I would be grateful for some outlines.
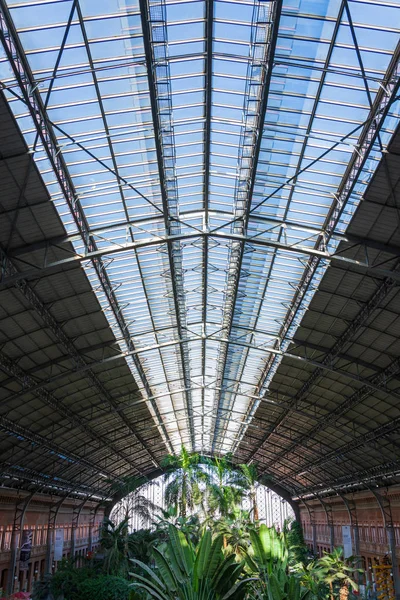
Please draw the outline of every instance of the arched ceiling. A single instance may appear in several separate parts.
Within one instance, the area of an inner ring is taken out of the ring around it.
[[[400,468],[395,458],[399,443],[399,218],[398,185],[400,138],[397,132],[399,109],[399,7],[393,2],[321,0],[230,0],[101,2],[92,0],[0,2],[0,79],[2,84],[0,157],[1,219],[0,339],[2,478],[8,485],[39,486],[101,497],[107,493],[107,478],[154,472],[165,454],[185,447],[211,455],[232,451],[239,462],[258,461],[261,472],[295,495],[371,481],[395,481]]]

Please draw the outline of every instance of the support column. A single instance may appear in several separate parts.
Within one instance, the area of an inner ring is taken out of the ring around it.
[[[332,506],[324,501],[324,500],[317,495],[318,499],[322,506],[324,510],[330,535],[330,551],[332,552],[335,546],[334,541],[334,528],[332,510]]]
[[[10,596],[14,591],[14,578],[16,574],[16,569],[18,565],[18,555],[20,544],[25,514],[30,501],[34,494],[32,493],[17,501],[15,509],[11,541],[11,551],[9,567],[9,574],[7,584],[7,592]]]
[[[45,566],[44,573],[48,574],[52,572],[52,551],[54,543],[54,531],[55,529],[57,516],[62,504],[67,499],[68,495],[67,495],[62,498],[51,504],[49,510],[49,514],[46,545]]]
[[[70,557],[72,560],[74,559],[76,543],[76,530],[78,526],[80,514],[84,506],[90,497],[91,496],[87,496],[80,504],[74,507],[73,512],[71,532],[71,538]]]
[[[351,528],[353,533],[354,545],[354,555],[357,559],[357,567],[361,569],[360,560],[360,549],[359,532],[357,516],[356,508],[354,500],[347,498],[338,491],[336,490],[338,494],[342,499],[347,509],[349,516]],[[359,585],[361,578],[360,573],[356,572],[356,581]]]
[[[317,541],[316,528],[314,510],[312,506],[310,506],[302,497],[302,502],[303,502],[307,510],[309,515],[312,532],[312,539],[313,551],[315,555],[318,555],[318,548]]]
[[[90,514],[89,529],[88,550],[90,552],[92,552],[93,548],[93,530],[95,523],[97,513],[100,507],[100,502],[96,507],[91,509]]]
[[[385,494],[382,494],[373,488],[369,488],[375,497],[381,510],[388,544],[389,553],[391,557],[392,571],[395,595],[396,600],[400,600],[400,585],[399,566],[396,553],[396,543],[395,534],[390,501],[389,497]]]

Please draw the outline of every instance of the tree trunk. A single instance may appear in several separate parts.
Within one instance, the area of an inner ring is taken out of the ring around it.
[[[258,521],[259,519],[259,514],[257,502],[256,497],[256,492],[254,492],[253,495],[253,513],[254,521]]]
[[[333,600],[334,600],[333,587],[333,583],[331,582],[329,583],[330,593],[330,599]]]
[[[181,502],[181,515],[184,519],[186,516],[186,476],[184,473],[182,483]]]
[[[340,587],[339,596],[339,600],[348,600],[349,594],[348,584],[344,584]]]

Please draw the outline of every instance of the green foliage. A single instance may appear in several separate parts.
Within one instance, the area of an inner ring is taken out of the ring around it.
[[[267,576],[265,575],[261,577],[256,587],[250,596],[259,600],[312,600],[312,592],[301,585],[300,579],[294,574],[288,574],[282,567],[278,566]]]
[[[209,478],[200,465],[200,456],[196,453],[189,453],[183,445],[179,455],[168,455],[162,463],[162,465],[166,470],[166,478],[167,484],[165,490],[165,498],[167,505],[172,505],[178,508],[180,516],[187,517],[187,510],[193,510],[194,506],[202,504],[203,492],[201,488],[201,482],[208,483]]]
[[[104,569],[108,575],[123,576],[127,576],[129,563],[128,562],[129,539],[128,518],[126,518],[117,525],[111,519],[105,519],[102,526],[101,531],[100,543],[104,551],[105,556],[104,561]]]
[[[309,551],[305,543],[301,525],[298,521],[287,519],[284,524],[283,530],[286,536],[289,553],[289,565],[296,565],[300,563],[306,564],[309,559]]]
[[[222,536],[213,537],[209,530],[205,531],[196,549],[183,532],[170,525],[168,541],[164,550],[154,549],[154,558],[157,570],[152,570],[139,561],[132,561],[145,571],[146,575],[131,574],[136,581],[132,584],[135,589],[145,590],[153,598],[157,600],[210,600],[242,600],[245,594],[249,579],[240,579],[244,565],[236,563],[234,554],[225,556],[222,549],[223,543]]]
[[[284,533],[278,533],[274,527],[268,528],[266,525],[262,524],[257,532],[254,528],[250,533],[251,545],[248,552],[247,563],[249,569],[253,572],[258,572],[270,574],[277,565],[285,571],[287,568],[289,555],[286,538]]]
[[[56,572],[51,578],[50,585],[50,589],[55,600],[62,598],[66,600],[128,600],[130,591],[129,582],[124,578],[105,574],[94,567],[88,567],[78,568],[74,567],[71,561],[63,561]],[[35,600],[43,600],[39,597]]]
[[[150,562],[152,554],[152,545],[159,540],[159,534],[157,531],[153,531],[149,529],[140,529],[129,534],[128,539],[128,550],[129,558],[139,559],[147,564]]]
[[[79,587],[79,592],[80,594],[77,599],[82,600],[128,600],[130,595],[130,585],[128,581],[121,577],[102,575],[95,578],[83,581]]]
[[[45,575],[41,580],[34,582],[32,596],[32,600],[54,600],[54,596],[51,592],[52,575]]]
[[[317,567],[321,570],[322,577],[327,584],[331,584],[340,588],[345,587],[350,588],[355,591],[358,591],[358,585],[352,577],[353,573],[357,572],[362,573],[363,571],[357,567],[357,560],[355,557],[351,557],[347,560],[343,558],[343,551],[341,547],[333,549],[332,553],[326,553],[320,558],[316,562]]]

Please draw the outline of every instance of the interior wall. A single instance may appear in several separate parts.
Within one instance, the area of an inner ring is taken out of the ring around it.
[[[1,487],[0,494],[0,589],[4,594],[8,591],[31,591],[34,581],[40,578],[46,572],[55,572],[58,563],[54,561],[54,536],[52,524],[49,531],[49,518],[52,514],[54,521],[54,529],[63,529],[64,540],[63,547],[63,558],[70,558],[72,553],[79,564],[88,553],[97,549],[99,537],[99,528],[103,518],[104,510],[95,503],[59,497],[36,494],[30,499],[27,493]],[[20,560],[21,534],[19,530],[20,522],[23,529],[32,531],[32,547],[26,570]],[[13,547],[15,551],[15,564],[14,573],[10,581],[13,564]],[[21,518],[26,502],[28,502],[24,513]]]

